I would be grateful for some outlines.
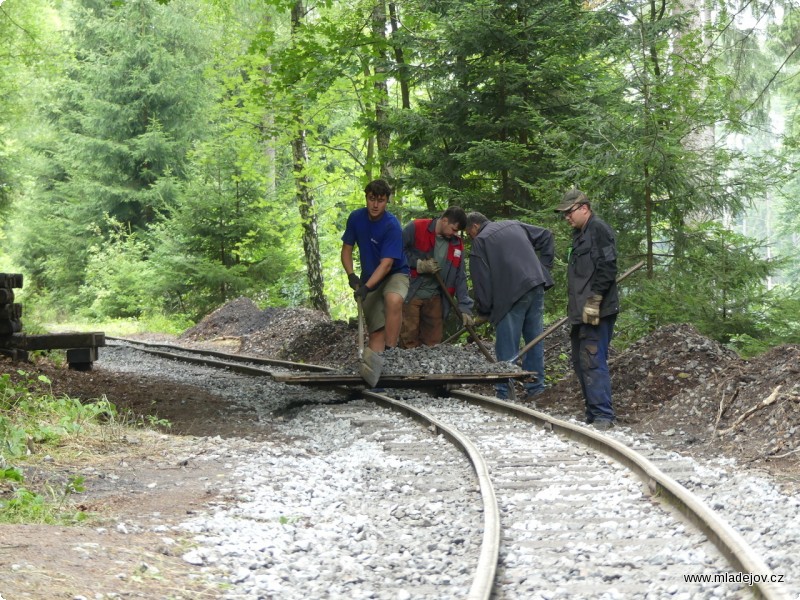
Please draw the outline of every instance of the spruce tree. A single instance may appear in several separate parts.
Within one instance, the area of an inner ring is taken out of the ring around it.
[[[28,201],[28,211],[40,225],[22,233],[20,261],[30,269],[37,285],[58,292],[60,300],[73,296],[83,281],[89,244],[99,244],[115,222],[132,231],[144,229],[169,215],[175,206],[180,181],[186,178],[186,154],[193,141],[202,135],[203,128],[199,113],[206,101],[202,78],[205,60],[200,23],[194,19],[197,11],[193,3],[179,0],[164,4],[151,0],[112,3],[82,0],[75,2],[63,44],[71,50],[71,57],[64,66],[64,76],[52,82],[50,95],[43,99],[38,111],[50,125],[49,135],[38,139],[38,150],[43,158],[38,174],[38,189]]]

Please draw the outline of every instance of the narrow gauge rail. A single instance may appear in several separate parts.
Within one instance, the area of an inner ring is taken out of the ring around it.
[[[749,595],[771,599],[789,598],[781,587],[769,581],[770,570],[742,539],[698,499],[633,450],[607,436],[507,402],[462,391],[450,392],[456,399],[439,400],[394,389],[405,400],[382,393],[363,392],[364,397],[412,417],[446,437],[467,456],[477,476],[484,507],[483,541],[468,598],[530,598],[538,584],[543,592],[551,585],[558,585],[559,597],[583,597],[601,595],[603,588],[626,597],[657,598],[663,594],[713,598]],[[704,534],[687,533],[683,542],[674,540],[683,534],[684,526],[630,488],[628,479],[593,455],[595,451],[606,454],[638,476],[645,484],[644,488],[676,509]],[[684,583],[683,575],[703,573],[703,567],[717,573],[731,570],[768,576],[750,586],[720,591],[717,584]],[[240,361],[286,366],[287,362],[200,350],[200,355],[222,358],[224,362],[195,357],[195,351],[172,346],[169,358],[227,368]],[[549,430],[572,443],[549,455],[534,442],[535,433]],[[687,549],[711,541],[728,563],[706,559],[708,552],[688,552],[685,559],[675,560],[671,548]],[[603,529],[613,531],[643,521],[652,528],[654,522],[662,522],[662,533],[647,532],[603,535]],[[607,503],[624,504],[626,510],[607,520],[593,512],[582,520],[580,513],[588,507],[609,507]],[[548,507],[539,515],[511,514],[519,504]],[[288,362],[296,370],[324,370],[328,368]],[[508,429],[517,429],[516,446],[508,444]],[[245,368],[242,373],[274,375],[268,370]],[[110,338],[146,349],[147,343]],[[495,486],[506,494],[502,509]],[[543,426],[535,429],[521,425],[525,421]],[[621,501],[619,487],[630,491]],[[658,560],[647,562],[648,554],[656,555]],[[562,572],[575,574],[572,583]],[[555,583],[547,578],[561,572]],[[471,439],[461,429],[471,429]],[[556,481],[546,479],[555,471]],[[564,477],[575,477],[570,484]]]
[[[192,349],[170,344],[152,343],[123,338],[105,337],[115,345],[125,345],[158,356],[211,367],[224,368],[234,372],[259,376],[269,376],[277,382],[313,385],[338,388],[342,386],[351,385],[361,388],[366,387],[360,376],[354,374],[330,373],[336,369],[319,365],[238,354],[232,354],[206,349]],[[525,373],[514,373],[464,374],[456,376],[445,374],[436,375],[404,376],[382,375],[381,384],[385,387],[405,387],[446,386],[455,382],[467,382],[484,383],[489,380],[498,381],[514,377],[525,376]],[[269,369],[264,367],[277,367],[283,370]],[[296,371],[301,371],[306,375],[298,376]]]
[[[328,372],[335,369],[325,366],[237,354],[233,354],[205,349],[194,349],[172,344],[145,342],[126,338],[106,336],[106,341],[110,345],[124,345],[133,347],[157,356],[174,359],[190,363],[225,368],[245,374],[273,376],[273,371],[261,367],[267,366],[280,367],[284,369],[312,372]]]
[[[718,583],[685,583],[683,575],[734,571],[771,575],[770,570],[748,546],[744,540],[701,501],[635,451],[605,435],[508,402],[462,391],[451,391],[453,398],[433,400],[425,395],[412,396],[395,389],[401,410],[424,410],[430,422],[446,424],[439,431],[450,438],[453,429],[470,438],[470,452],[483,456],[491,473],[502,515],[504,554],[498,564],[498,576],[494,577],[494,598],[564,597],[619,597],[656,598],[671,596],[694,598],[789,598],[781,587],[770,583],[720,589]],[[630,478],[621,472],[622,465],[641,479],[646,491],[684,515],[698,530],[685,532],[683,520],[653,504],[630,487]],[[549,429],[567,442],[554,448],[543,439]],[[595,450],[616,460],[617,470],[597,458]],[[489,586],[488,575],[477,571],[476,584],[483,578],[482,586]],[[520,425],[525,420],[543,426],[535,429]],[[575,573],[574,581],[565,580],[564,573]],[[364,393],[385,404],[386,400],[371,393]],[[717,558],[710,542],[722,553]]]

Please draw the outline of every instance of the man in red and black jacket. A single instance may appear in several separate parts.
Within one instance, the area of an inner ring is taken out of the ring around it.
[[[402,235],[403,248],[410,267],[410,284],[403,308],[403,318],[399,342],[403,348],[414,348],[422,344],[430,346],[441,343],[443,336],[443,323],[451,307],[435,275],[439,274],[449,293],[457,299],[463,325],[472,324],[472,310],[473,302],[468,293],[464,261],[464,245],[460,233],[466,226],[466,212],[459,207],[451,206],[437,219],[416,219],[404,227]]]

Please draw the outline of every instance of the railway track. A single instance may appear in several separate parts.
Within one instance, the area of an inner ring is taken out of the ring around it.
[[[408,442],[409,431],[362,400],[327,409],[335,418],[369,428],[369,435],[379,437],[387,450],[421,462],[441,438],[447,438],[469,460],[469,470],[452,457],[446,466],[437,465],[434,488],[415,478],[408,486],[415,491],[415,503],[440,504],[443,487],[456,496],[449,501],[462,507],[465,497],[477,502],[476,487],[480,492],[481,507],[480,542],[460,543],[447,567],[462,575],[450,579],[447,597],[490,598],[654,598],[671,597],[694,598],[790,598],[768,568],[740,536],[702,502],[648,460],[612,438],[516,405],[462,391],[453,391],[451,398],[438,398],[413,390],[391,390],[387,393],[362,392],[365,399],[412,418],[437,435],[429,442],[420,443],[419,432]],[[136,346],[160,356],[234,370],[249,375],[273,376],[288,369],[310,370],[308,365],[204,351],[199,355],[189,350],[109,338],[109,342]],[[713,581],[715,574],[745,573],[759,576],[753,583]],[[439,592],[421,593],[418,597],[445,597]],[[688,579],[692,577],[712,579],[706,583]],[[474,527],[464,534],[476,537]],[[435,543],[447,546],[446,539]]]

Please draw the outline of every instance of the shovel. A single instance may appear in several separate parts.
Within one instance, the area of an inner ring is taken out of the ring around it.
[[[446,296],[457,317],[462,320],[462,313],[453,297],[448,290],[444,281],[439,273],[435,271],[434,275],[441,289]],[[489,362],[494,363],[498,361],[491,355],[484,345],[472,326],[470,324],[463,329],[467,329],[470,335]]]
[[[362,300],[357,298],[359,329],[359,355],[360,361],[359,368],[359,372],[363,379],[368,383],[370,387],[375,387],[380,377],[383,366],[383,357],[364,345],[364,330],[365,330]]]

